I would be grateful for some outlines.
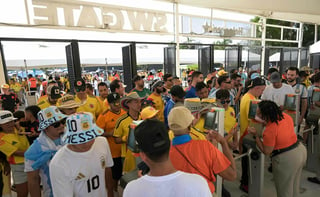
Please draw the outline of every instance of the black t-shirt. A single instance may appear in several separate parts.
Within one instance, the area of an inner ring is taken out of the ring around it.
[[[31,136],[27,135],[28,140],[30,145],[32,144],[35,139],[39,136],[40,132],[38,129],[39,125],[39,121],[37,120],[31,123],[30,121],[26,122],[20,122],[20,126],[25,127],[25,132],[29,132],[33,134],[35,135],[33,136]]]
[[[16,94],[14,93],[10,93],[9,95],[3,94],[0,95],[0,101],[2,105],[2,109],[4,110],[8,110],[12,112],[12,114],[15,110],[18,103],[19,105],[19,100]]]

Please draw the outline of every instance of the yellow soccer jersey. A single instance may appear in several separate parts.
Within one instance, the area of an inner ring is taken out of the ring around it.
[[[133,121],[132,117],[127,113],[126,113],[119,118],[116,123],[113,136],[116,137],[120,137],[123,139],[128,137],[130,125]],[[126,172],[128,172],[132,170],[136,167],[135,165],[135,161],[134,157],[129,149],[127,149],[127,145],[126,143],[122,143],[121,146],[121,157],[123,157],[125,158],[125,162],[123,167],[123,171]]]
[[[47,100],[48,96],[49,95],[45,95],[41,96],[38,100],[38,104],[43,101],[46,100]]]
[[[107,110],[108,108],[109,110],[109,105],[107,99],[102,100],[101,97],[97,96],[96,98],[97,98],[99,102],[101,107],[102,107],[102,110],[103,112]]]
[[[192,128],[191,129],[189,134],[190,136],[193,140],[206,140],[206,139],[205,135],[197,131],[196,129]],[[168,136],[169,134],[169,138],[172,142],[173,137],[174,139],[174,134],[172,130],[169,130]]]
[[[195,129],[196,127],[196,129],[201,131],[202,132],[203,132],[207,129],[204,128],[205,118],[205,117],[206,116],[202,115],[194,126]]]
[[[160,121],[164,122],[164,100],[163,102],[162,98],[160,94],[159,96],[154,94],[153,92],[148,98],[147,100],[153,101],[154,105],[153,107],[158,110],[159,110],[158,117]]]
[[[98,117],[102,112],[102,107],[101,107],[99,102],[97,98],[95,97],[87,96],[87,98],[85,102],[77,109],[77,112],[90,112],[96,120]],[[81,101],[76,95],[75,100],[76,102],[81,103]]]
[[[224,122],[224,130],[228,133],[235,127],[237,122],[236,121],[235,112],[233,108],[229,106],[227,110],[225,111]]]
[[[15,133],[5,133],[1,132],[0,135],[0,151],[6,155],[7,157],[8,162],[11,164],[20,164],[24,163],[24,157],[20,156],[13,156],[12,154],[18,150],[23,151],[27,150],[29,147],[29,143],[27,137],[24,135],[19,135]]]
[[[15,93],[18,93],[21,89],[21,85],[18,83],[13,83],[15,84],[10,84],[10,89],[13,89]]]
[[[50,106],[51,106],[51,105],[48,100],[49,99],[44,99],[46,100],[43,100],[37,104],[41,110],[42,110]]]
[[[256,97],[249,93],[246,93],[242,98],[240,104],[240,137],[242,137],[244,135],[249,124],[249,119],[248,117],[250,105],[250,101],[256,99]]]

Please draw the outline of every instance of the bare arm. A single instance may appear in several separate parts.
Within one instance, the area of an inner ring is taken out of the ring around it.
[[[241,83],[238,89],[237,95],[235,97],[235,103],[239,101],[240,100],[243,87]]]
[[[118,144],[126,143],[127,136],[122,136],[124,137],[117,137],[113,138],[115,139],[115,143]]]
[[[113,131],[111,132],[104,132],[103,136],[106,137],[112,137],[114,132]]]
[[[30,192],[30,196],[33,197],[41,197],[41,193],[40,182],[39,170],[34,170],[36,171],[27,172],[28,188],[28,189]]]
[[[302,99],[301,102],[301,113],[299,119],[299,123],[300,125],[305,115],[307,108],[307,99]]]
[[[112,197],[114,196],[113,189],[113,185],[112,172],[110,167],[107,167],[105,170],[105,174],[106,186],[108,194],[108,197]]]
[[[254,137],[255,135],[255,140],[257,145],[261,151],[262,152],[266,155],[270,155],[274,149],[274,147],[268,146],[263,145],[263,143],[260,138],[259,138],[255,128],[253,127],[248,127],[248,132],[252,134]]]
[[[222,147],[222,151],[223,153],[231,163],[231,164],[228,168],[218,174],[221,176],[221,177],[227,180],[232,181],[236,179],[236,175],[237,175],[235,162],[232,154],[230,150],[227,142],[218,132],[214,131],[209,131],[210,138],[216,139],[218,143],[220,143]]]
[[[221,176],[221,177],[229,181],[234,181],[236,178],[237,174],[236,169],[235,162],[233,158],[233,156],[228,146],[228,143],[224,140],[221,142],[220,143],[224,154],[228,159],[231,163],[231,164],[228,168],[218,174]]]

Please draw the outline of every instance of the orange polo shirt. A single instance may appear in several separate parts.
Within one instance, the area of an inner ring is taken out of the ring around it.
[[[127,112],[122,109],[121,110],[118,114],[108,110],[99,116],[97,121],[96,124],[106,132],[112,133],[114,130],[117,119]],[[111,137],[107,137],[107,138],[112,156],[114,158],[121,157],[121,144],[116,144],[113,136],[109,136]]]
[[[284,119],[283,119],[277,123],[268,123],[263,133],[263,144],[266,146],[274,147],[274,150],[282,149],[288,147],[292,145],[297,141],[297,137],[294,130],[294,125],[293,121],[291,117],[285,113],[283,113]]]

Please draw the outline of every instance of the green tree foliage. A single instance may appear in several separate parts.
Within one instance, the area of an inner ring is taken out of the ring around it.
[[[224,50],[226,47],[226,45],[230,45],[232,44],[232,40],[230,39],[222,39],[224,40],[220,41],[219,40],[212,43],[215,45],[214,49],[217,50]]]

